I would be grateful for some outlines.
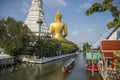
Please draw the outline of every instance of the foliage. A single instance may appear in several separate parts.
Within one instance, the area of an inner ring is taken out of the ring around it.
[[[120,57],[117,57],[117,61],[115,65],[115,66],[120,72]]]
[[[13,18],[9,17],[5,20],[3,19],[0,20],[0,36],[1,34],[0,39],[0,47],[5,49],[5,51],[7,54],[14,55],[23,54],[27,53],[27,46],[29,45],[30,37],[32,34],[31,32],[26,25],[23,25],[23,22],[14,20]]]
[[[119,62],[115,65],[116,67],[120,72],[120,62]]]
[[[68,54],[66,53],[71,53],[77,51],[79,49],[77,45],[70,41],[60,41],[61,49],[63,52],[63,53]]]
[[[40,57],[45,56],[43,57],[57,56],[55,55],[65,54],[77,51],[78,50],[78,46],[72,42],[68,41],[59,41],[55,39],[51,38],[50,38],[49,34],[46,34],[46,36],[42,37],[39,38],[34,36],[32,32],[29,30],[27,26],[22,23],[24,22],[14,20],[13,18],[9,17],[5,20],[6,19],[1,19],[0,22],[0,48],[2,48],[6,50],[4,51],[8,54],[16,56],[16,55],[23,54],[28,54],[28,46],[29,48],[29,52],[30,50],[33,54],[34,53]],[[33,45],[33,44],[35,44],[34,48]]]
[[[90,51],[91,45],[88,43],[83,43],[82,49],[83,47],[83,53],[86,53]]]
[[[113,1],[114,3],[114,0],[105,0],[101,3],[97,3],[97,2],[93,4],[92,5],[86,12],[86,16],[87,14],[88,16],[96,12],[101,12],[110,11],[114,19],[113,20],[113,21],[108,23],[107,26],[109,28],[120,28],[120,13],[119,9],[117,5],[114,5]],[[120,2],[119,3],[120,5]]]
[[[35,46],[36,55],[40,57],[44,57],[42,56],[46,57],[51,56],[55,56],[56,55],[56,51],[60,50],[59,49],[58,41],[51,38],[46,38],[40,37],[37,42]]]
[[[54,56],[58,55],[65,54],[77,51],[78,49],[77,45],[76,45],[73,43],[69,41],[59,41],[55,39],[47,37],[40,37],[37,42],[35,46],[36,55],[38,55],[40,57],[47,57]]]

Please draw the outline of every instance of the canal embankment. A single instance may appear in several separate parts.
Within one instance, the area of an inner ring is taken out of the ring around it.
[[[80,54],[73,56],[75,55],[71,56],[64,58],[63,58],[56,60],[43,64],[34,64],[24,63],[20,64],[18,69],[16,70],[18,71],[14,70],[12,72],[9,72],[9,70],[2,71],[0,78],[0,80],[21,80],[21,77],[24,80],[80,80],[78,79],[87,80],[104,80],[102,79],[101,79],[99,73],[96,72],[94,75],[94,77],[91,77],[91,73],[89,70],[88,73],[85,69],[86,60],[82,53],[77,52]],[[75,58],[75,63],[74,67],[69,71],[71,72],[66,73],[62,73],[61,69],[64,64],[70,59],[68,58],[70,57],[70,58],[73,57]],[[14,69],[14,67],[12,68]]]
[[[38,60],[35,56],[34,59],[32,55],[32,57],[26,56],[28,57],[21,55],[23,56],[19,58],[20,61],[30,63],[41,64],[45,63],[56,60],[67,57],[75,55],[77,52],[73,53],[67,54],[66,55],[62,55],[51,57],[43,57],[39,59]]]

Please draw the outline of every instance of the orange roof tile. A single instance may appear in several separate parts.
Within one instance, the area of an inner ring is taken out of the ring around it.
[[[120,50],[120,40],[102,40],[101,43],[101,47],[100,45],[101,49],[102,50]]]
[[[114,56],[114,53],[112,52],[103,52],[104,57],[106,57],[110,58]]]

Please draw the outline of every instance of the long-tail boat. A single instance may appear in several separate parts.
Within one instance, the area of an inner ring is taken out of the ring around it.
[[[73,68],[71,67],[73,67],[75,62],[75,58],[70,58],[64,65],[62,68],[62,72],[66,73],[67,72],[71,69]]]

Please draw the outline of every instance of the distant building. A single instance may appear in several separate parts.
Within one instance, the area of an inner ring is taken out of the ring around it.
[[[7,54],[4,54],[4,49],[0,48],[0,66],[10,65],[14,64],[14,58],[11,56]]]
[[[43,8],[43,4],[42,0],[32,0],[32,3],[30,7],[29,12],[25,21],[25,23],[31,31],[37,35],[38,36],[39,35],[40,36],[44,36],[47,32],[48,34],[48,28],[45,21]],[[42,23],[37,23],[38,21],[42,21]]]

